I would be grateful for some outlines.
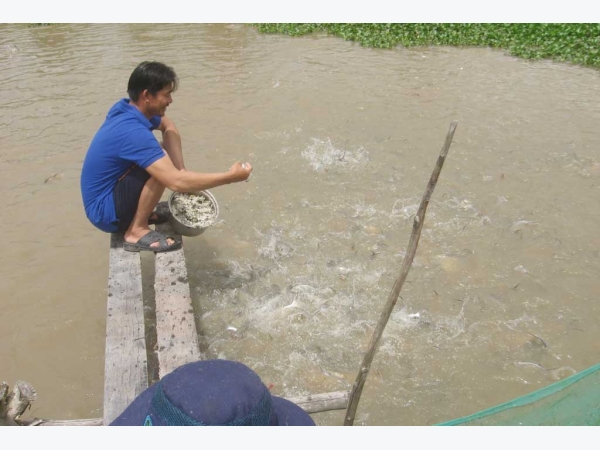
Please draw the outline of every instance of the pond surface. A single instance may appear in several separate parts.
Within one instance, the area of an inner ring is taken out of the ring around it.
[[[0,381],[27,380],[37,388],[38,398],[29,415],[52,419],[101,418],[102,407],[109,236],[95,229],[85,218],[79,191],[79,176],[86,149],[111,105],[126,95],[127,80],[134,67],[143,60],[159,60],[175,68],[181,83],[168,112],[181,131],[187,169],[208,172],[226,171],[235,160],[253,162],[251,181],[212,189],[220,208],[219,221],[201,236],[184,240],[190,285],[206,356],[242,361],[258,372],[275,394],[288,397],[350,389],[403,259],[415,213],[451,122],[458,120],[457,132],[429,207],[415,260],[385,332],[361,398],[355,425],[428,425],[463,416],[536,390],[600,362],[600,289],[600,78],[597,70],[549,62],[519,60],[492,49],[426,48],[371,49],[322,34],[298,38],[261,34],[244,25],[62,24],[46,27],[0,24],[0,181],[4,246],[0,266]],[[143,253],[144,294],[152,298],[153,256]],[[342,425],[343,410],[313,415],[319,425]]]

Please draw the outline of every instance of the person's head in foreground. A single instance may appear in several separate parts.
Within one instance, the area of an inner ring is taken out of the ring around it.
[[[206,360],[186,364],[178,368],[144,391],[109,425],[114,426],[296,426],[311,426],[315,424],[311,417],[297,405],[285,399],[272,396],[257,374],[245,365],[237,362],[225,360]]]

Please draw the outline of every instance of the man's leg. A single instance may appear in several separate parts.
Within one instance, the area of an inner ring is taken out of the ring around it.
[[[151,231],[148,224],[148,220],[160,200],[165,188],[160,182],[154,178],[150,177],[144,185],[140,194],[136,212],[128,228],[124,234],[125,242],[134,243],[138,242],[138,240]],[[157,247],[161,244],[157,241],[151,244],[151,247]],[[171,246],[175,241],[168,237],[167,242]]]

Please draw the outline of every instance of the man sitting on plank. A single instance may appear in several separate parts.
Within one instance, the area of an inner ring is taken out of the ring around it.
[[[166,222],[169,218],[154,211],[166,187],[177,192],[194,192],[245,180],[250,176],[252,169],[251,164],[236,162],[225,173],[202,173],[185,170],[180,135],[174,123],[165,114],[167,108],[172,102],[172,93],[177,89],[178,79],[173,69],[159,62],[145,62],[138,65],[129,78],[128,87],[129,98],[123,98],[110,109],[103,124],[93,138],[84,160],[80,183],[85,212],[91,223],[101,230],[109,233],[124,232],[124,249],[130,251],[147,250],[157,252],[171,251],[181,247],[181,242],[150,229],[148,225]],[[152,130],[160,130],[162,134],[162,146],[153,134]]]

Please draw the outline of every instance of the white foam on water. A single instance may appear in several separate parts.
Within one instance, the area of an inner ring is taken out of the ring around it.
[[[255,230],[261,239],[261,244],[258,250],[259,255],[270,260],[279,260],[290,256],[293,252],[293,246],[286,241],[284,241],[284,233],[282,227],[275,226],[263,233],[255,229]]]
[[[347,205],[354,211],[350,217],[352,219],[360,218],[363,219],[367,219],[372,217],[378,213],[378,210],[371,204],[367,204],[363,201],[352,204]]]
[[[368,152],[363,147],[353,150],[338,148],[333,144],[330,138],[324,140],[316,138],[311,138],[311,143],[307,145],[305,149],[301,152],[301,156],[308,161],[313,170],[319,172],[337,168],[353,168],[368,161]]]
[[[213,301],[219,304],[227,320],[217,314],[205,318],[215,332],[208,346],[209,353],[243,359],[250,365],[268,372],[281,391],[291,396],[345,389],[362,361],[405,254],[412,221],[421,201],[420,197],[411,196],[388,198],[386,203],[367,200],[381,198],[381,188],[375,186],[370,196],[350,196],[342,189],[330,196],[315,197],[305,193],[290,199],[285,210],[267,211],[270,223],[253,226],[257,256],[252,265],[273,268],[258,278],[250,276],[250,261],[231,263],[229,277],[215,293]],[[407,377],[406,386],[413,384],[421,401],[436,401],[434,392],[445,392],[439,381],[456,375],[464,377],[458,364],[472,355],[497,350],[512,353],[520,360],[544,365],[541,341],[527,332],[537,334],[535,319],[543,303],[536,295],[521,301],[512,299],[517,290],[502,294],[487,285],[517,285],[523,273],[512,270],[520,261],[499,269],[481,286],[471,279],[471,270],[477,268],[478,259],[474,251],[494,231],[508,232],[515,221],[499,220],[494,199],[484,206],[469,193],[441,191],[429,205],[418,251],[402,293],[382,335],[375,366],[389,378],[399,370]],[[316,172],[339,168],[351,169],[351,161],[335,160],[341,154],[330,141],[315,141],[302,155]],[[499,377],[510,382],[538,382],[556,376],[548,371],[538,375],[513,364]],[[521,222],[516,227],[531,228],[532,224]],[[481,315],[489,316],[490,321],[481,321]],[[505,322],[517,331],[508,330]]]
[[[405,199],[400,199],[396,200],[392,207],[392,209],[390,213],[390,217],[400,217],[406,220],[412,219],[417,212],[420,204],[420,200],[413,198],[409,198]]]

